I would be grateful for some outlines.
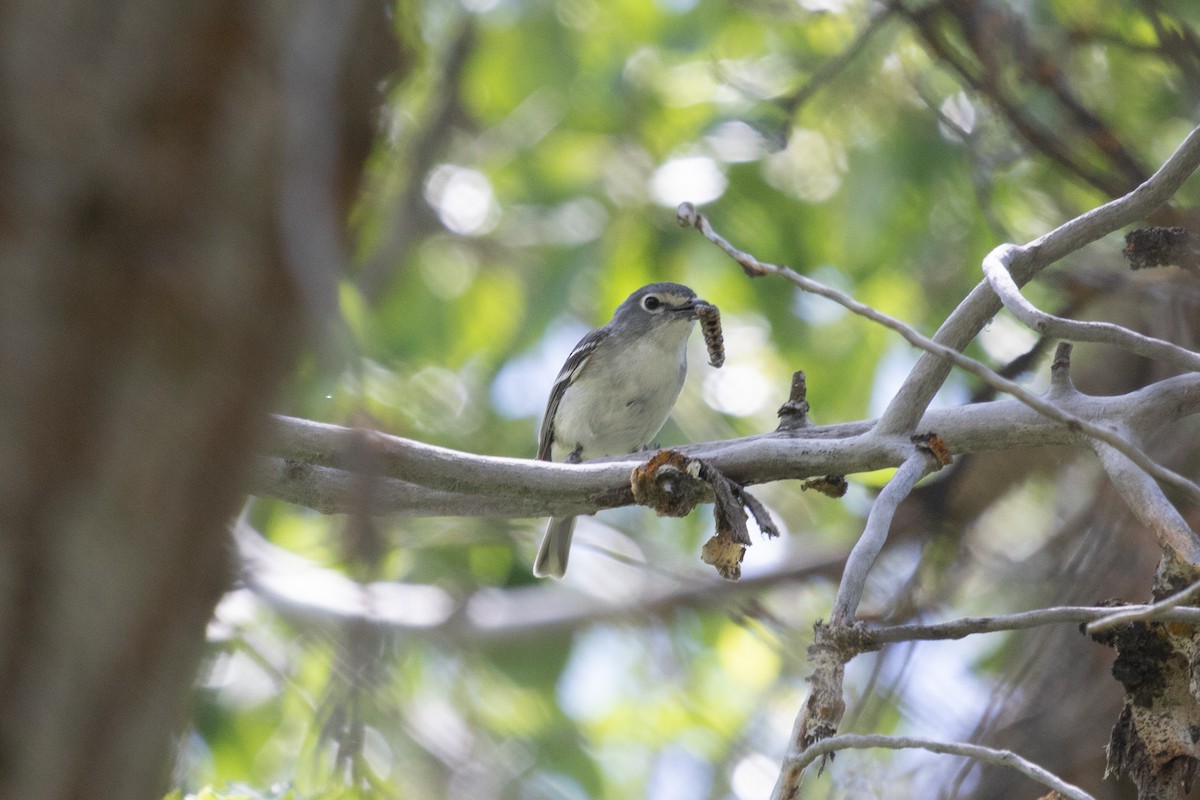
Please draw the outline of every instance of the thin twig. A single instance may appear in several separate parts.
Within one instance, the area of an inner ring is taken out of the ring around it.
[[[1161,621],[1177,621],[1177,614],[1181,612],[1188,614],[1195,613],[1200,617],[1200,609],[1182,609],[1178,607],[1194,598],[1200,591],[1200,580],[1184,589],[1151,605],[1127,607],[1086,624],[1085,632],[1090,635],[1115,627],[1133,622],[1150,620]]]
[[[820,68],[813,72],[808,81],[790,96],[781,98],[777,104],[784,112],[788,120],[792,120],[803,105],[822,88],[826,86],[864,51],[875,35],[891,17],[895,9],[888,7],[884,7],[875,13],[851,44],[840,53],[824,61]]]
[[[1094,800],[1093,796],[1060,778],[1042,767],[1008,750],[991,748],[973,744],[950,742],[941,742],[918,738],[877,735],[865,735],[845,734],[824,739],[809,747],[802,753],[787,760],[793,765],[802,769],[823,757],[843,749],[920,749],[936,753],[972,758],[985,763],[1014,769],[1027,777],[1052,789],[1070,800]]]
[[[1177,608],[1178,603],[1168,608],[1158,608],[1159,604],[1124,607],[1115,615],[1112,608],[1093,606],[1061,606],[987,617],[969,617],[929,624],[909,624],[889,626],[865,631],[864,636],[872,645],[878,646],[900,642],[956,640],[973,635],[1022,630],[1057,624],[1082,624],[1095,625],[1101,621],[1128,614],[1128,619],[1123,618],[1112,624],[1153,616],[1164,621],[1183,622],[1200,626],[1200,608]]]

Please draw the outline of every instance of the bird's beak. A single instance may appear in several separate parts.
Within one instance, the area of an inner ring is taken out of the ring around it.
[[[710,305],[707,301],[699,298],[694,298],[676,309],[676,311],[687,316],[688,319],[694,320],[698,319],[698,314],[699,310]]]

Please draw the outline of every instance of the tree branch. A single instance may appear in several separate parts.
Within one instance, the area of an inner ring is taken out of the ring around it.
[[[1117,612],[1108,614],[1089,623],[1084,632],[1091,635],[1122,625],[1138,621],[1179,621],[1178,614],[1190,615],[1193,611],[1200,614],[1200,609],[1180,609],[1181,605],[1194,598],[1200,590],[1200,582],[1195,582],[1186,588],[1151,605],[1123,607]]]
[[[275,415],[249,486],[254,494],[298,503],[326,513],[362,512],[366,495],[371,513],[413,516],[498,516],[521,517],[588,513],[633,503],[628,476],[645,458],[627,455],[576,465],[471,454],[385,434]],[[881,436],[868,421],[828,425],[673,448],[690,457],[703,459],[731,479],[746,485],[832,474],[849,474],[899,466],[913,451],[908,436]],[[956,454],[1083,443],[1077,433],[1011,399],[929,412],[923,422]],[[1200,412],[1200,374],[1176,376],[1123,396],[1093,397],[1074,392],[1056,399],[1057,406],[1070,415],[1096,425],[1116,425],[1140,434]],[[363,480],[369,480],[370,492],[364,496]]]
[[[862,635],[874,647],[900,642],[954,640],[980,634],[1021,630],[1056,624],[1087,624],[1089,634],[1093,625],[1109,626],[1152,617],[1157,621],[1185,622],[1194,625],[1200,625],[1200,608],[1178,608],[1178,604],[1189,599],[1185,596],[1169,607],[1158,604],[1121,607],[1119,613],[1108,607],[1076,606],[1061,606],[987,617],[969,617],[937,623],[897,625],[865,630]],[[1118,620],[1109,624],[1110,619]]]
[[[1191,132],[1157,172],[1132,192],[1075,218],[1024,246],[1017,249],[1009,266],[1015,284],[1021,287],[1047,266],[1105,235],[1145,217],[1167,201],[1200,164],[1200,126]],[[881,433],[912,432],[949,372],[950,364],[930,352],[921,357],[880,419]],[[973,340],[1001,307],[1001,303],[987,282],[983,281],[974,288],[945,321],[932,339],[938,344],[961,351]]]
[[[1061,350],[1052,392],[1043,400],[960,353],[1002,306],[987,280],[975,287],[930,341],[900,322],[784,267],[763,263],[725,241],[690,204],[682,204],[677,215],[682,225],[695,227],[739,263],[751,278],[772,273],[783,275],[801,288],[826,297],[901,334],[907,341],[926,350],[872,432],[877,435],[911,433],[927,414],[928,405],[953,365],[969,370],[1039,413],[1087,436],[1108,470],[1125,470],[1121,489],[1136,512],[1154,524],[1160,539],[1193,563],[1200,552],[1200,543],[1179,517],[1147,474],[1181,489],[1200,502],[1200,488],[1186,478],[1160,466],[1114,430],[1074,418],[1066,409],[1077,395],[1066,373],[1067,351]],[[931,456],[907,459],[876,501],[865,530],[849,560],[835,604],[831,624],[817,627],[817,639],[809,650],[813,689],[793,728],[792,745],[801,755],[785,760],[772,797],[790,800],[798,795],[803,766],[838,748],[832,743],[844,710],[841,684],[845,663],[870,642],[862,628],[851,624],[868,571],[884,542],[896,505],[935,464]],[[1008,258],[1003,276],[991,276],[1004,290],[1010,280],[1014,291],[1049,263],[1153,209],[1166,200],[1200,162],[1200,131],[1197,127],[1157,173],[1127,196],[1088,212],[1023,247],[1010,246],[993,252]],[[1020,768],[1069,797],[1088,796],[1033,765],[1023,761]],[[1181,354],[1147,340],[1123,339],[1178,359]],[[971,745],[945,745],[960,754],[980,755]],[[991,751],[1003,763],[1013,764],[1013,753]],[[1132,469],[1130,462],[1144,470],[1144,474]]]
[[[1200,565],[1200,540],[1179,512],[1164,495],[1162,488],[1140,469],[1136,468],[1125,456],[1102,442],[1094,441],[1090,444],[1112,482],[1138,520],[1153,530],[1160,545],[1174,549],[1181,558],[1192,565]]]
[[[1009,272],[1008,265],[1020,249],[1015,245],[1003,243],[983,259],[983,272],[988,283],[1009,311],[1032,330],[1044,336],[1060,339],[1110,344],[1152,359],[1156,359],[1182,370],[1193,371],[1200,370],[1200,354],[1166,341],[1134,332],[1122,326],[1104,322],[1089,322],[1065,319],[1042,311],[1024,298]]]
[[[464,643],[486,644],[539,638],[575,631],[582,626],[605,622],[642,621],[667,614],[678,608],[726,608],[739,598],[756,596],[770,586],[789,585],[814,576],[833,577],[845,560],[836,556],[807,560],[735,582],[689,576],[678,580],[664,573],[665,580],[648,581],[641,590],[632,590],[619,602],[609,602],[578,594],[568,594],[548,584],[517,588],[479,590],[465,598],[457,598],[440,586],[389,581],[362,583],[268,542],[242,518],[232,526],[242,583],[279,615],[299,623],[327,627],[357,624],[395,635],[449,637]]]
[[[785,266],[761,262],[752,255],[736,248],[714,230],[704,215],[697,212],[692,203],[682,203],[677,210],[677,218],[681,225],[694,227],[733,258],[749,276],[754,277],[770,274],[780,274],[802,289],[835,301],[855,313],[877,322],[897,332],[911,344],[975,375],[998,390],[1010,395],[1049,418],[1111,446],[1154,477],[1187,493],[1195,502],[1200,503],[1200,488],[1183,476],[1157,464],[1136,446],[1108,428],[1091,424],[1064,411],[1059,404],[1034,394],[1017,383],[1000,375],[983,364],[962,354],[957,350],[927,338],[902,322],[861,303],[844,293],[801,275]],[[894,401],[877,425],[880,433],[900,433],[896,427],[889,427],[888,413],[894,411]],[[921,367],[919,360],[910,377]],[[991,290],[986,282],[982,285],[989,294]],[[912,420],[913,426],[920,419],[919,415]],[[970,297],[959,308],[969,303]],[[920,408],[923,412],[928,402]]]
[[[435,635],[482,643],[555,635],[594,623],[654,618],[680,607],[724,607],[740,598],[756,596],[769,587],[842,572],[846,560],[840,557],[818,558],[734,582],[713,580],[659,581],[617,604],[580,596],[567,597],[543,586],[481,590],[462,600],[434,585],[388,582],[362,583],[270,543],[242,518],[232,528],[243,583],[278,614],[296,621],[324,626],[358,623],[399,635]],[[1200,608],[1180,607],[1200,589],[1200,583],[1156,604],[1120,607],[1063,606],[985,617],[969,617],[928,624],[908,624],[856,629],[853,648],[858,654],[901,642],[960,639],[973,635],[1023,630],[1050,625],[1089,623],[1088,633],[1143,619],[1200,625]]]
[[[968,757],[986,763],[1014,769],[1033,780],[1050,788],[1069,800],[1095,800],[1091,795],[1032,762],[1010,751],[963,743],[952,743],[907,737],[896,737],[881,735],[860,735],[846,734],[828,738],[814,744],[802,753],[787,759],[788,765],[801,771],[818,759],[845,749],[920,749],[935,753]],[[799,796],[794,793],[782,793],[777,785],[774,798]]]
[[[885,543],[897,508],[910,493],[919,480],[939,468],[938,462],[931,454],[918,450],[904,462],[875,499],[862,534],[849,555],[833,608],[830,624],[836,626],[852,622],[863,592],[868,574]]]

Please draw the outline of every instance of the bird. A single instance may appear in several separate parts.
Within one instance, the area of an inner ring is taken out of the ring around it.
[[[540,429],[537,459],[578,463],[586,459],[645,450],[664,425],[680,393],[686,374],[687,341],[702,308],[710,306],[690,288],[679,283],[657,282],[639,288],[618,306],[609,323],[584,335],[567,358],[552,387]],[[574,517],[551,518],[532,569],[536,576],[562,578],[566,571],[575,521]]]

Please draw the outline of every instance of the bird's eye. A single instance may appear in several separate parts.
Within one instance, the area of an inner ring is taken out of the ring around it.
[[[659,310],[663,306],[663,302],[659,297],[652,295],[643,298],[642,305],[645,310],[652,312]]]

